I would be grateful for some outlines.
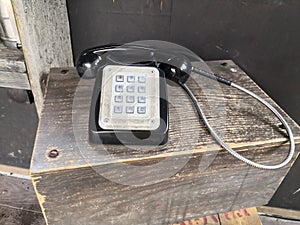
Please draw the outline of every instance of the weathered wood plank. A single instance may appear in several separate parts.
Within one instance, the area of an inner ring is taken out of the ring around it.
[[[14,176],[12,177],[17,177],[21,178],[30,179],[30,172],[29,168],[27,169],[13,166],[5,165],[0,164],[0,174]]]
[[[156,148],[149,152],[139,151],[123,146],[108,146],[108,149],[99,149],[99,146],[91,146],[88,142],[88,123],[91,95],[94,80],[79,80],[75,68],[66,70],[62,68],[52,70],[48,86],[48,90],[43,113],[43,119],[40,123],[35,149],[38,149],[33,156],[32,171],[70,168],[84,166],[88,163],[97,165],[111,163],[114,159],[104,151],[108,150],[116,156],[115,161],[136,161],[144,159],[150,156],[154,158],[162,158],[177,155],[190,155],[194,153],[217,151],[221,149],[208,133],[203,124],[199,119],[194,107],[189,98],[181,88],[168,86],[168,92],[170,104],[170,139],[167,145]],[[206,80],[199,76],[187,82],[198,98],[206,114],[214,127],[227,143],[238,149],[255,149],[259,145],[280,145],[287,141],[283,130],[278,127],[280,123],[270,111],[245,94],[226,86],[221,86],[214,81]],[[227,67],[222,66],[219,62],[211,62],[210,67],[225,77],[235,80],[257,93],[276,106],[275,102],[271,99],[242,71],[235,65],[228,63]],[[63,156],[49,161],[45,153],[53,148],[63,149]],[[300,132],[297,124],[280,109],[279,110],[287,119],[294,131],[297,144],[300,140]],[[73,144],[79,137],[81,141],[79,146]],[[236,73],[229,72],[231,67],[237,69]],[[269,158],[270,164],[275,159]],[[84,155],[80,152],[84,148]],[[56,142],[48,142],[53,139]],[[98,157],[101,151],[101,158]],[[62,139],[56,137],[65,137]]]
[[[31,90],[26,71],[24,59],[22,51],[16,49],[12,49],[8,48],[1,42],[0,43],[0,86],[3,87],[14,88]]]
[[[24,58],[23,54],[21,50],[7,48],[1,41],[0,43],[0,71],[12,72],[25,73],[26,73],[26,69],[25,65]]]
[[[260,216],[261,220],[263,225],[300,225],[300,221],[291,220],[279,218],[270,217],[266,216]]]
[[[217,145],[207,132],[188,97],[180,88],[168,86],[170,106],[170,139],[168,145],[144,151],[123,146],[92,146],[87,143],[89,102],[94,80],[81,80],[78,87],[79,80],[74,68],[59,68],[51,70],[44,107],[41,117],[31,167],[31,176],[41,205],[49,224],[84,224],[88,220],[88,224],[167,224],[179,222],[198,217],[266,204],[270,199],[291,166],[290,164],[279,170],[267,171],[253,168],[236,159]],[[260,163],[273,164],[283,160],[288,151],[285,132],[279,127],[279,123],[271,113],[252,99],[236,90],[194,76],[188,83],[194,92],[213,126],[227,142],[243,155]],[[208,63],[213,71],[233,80],[260,95],[277,107],[275,103],[241,70],[229,60],[226,66],[221,65],[222,60]],[[296,144],[300,142],[300,129],[283,111],[279,109],[292,127],[296,138]],[[58,149],[59,157],[49,159],[48,152],[53,149]],[[295,151],[299,153],[299,146]]]
[[[24,179],[12,177],[8,176],[0,175],[0,184],[1,182],[0,191],[0,206],[12,207],[17,208],[21,208],[40,212],[40,209],[36,195],[30,179]]]
[[[29,210],[25,210],[21,208],[17,208],[5,207],[0,205],[0,224],[11,225],[44,225],[46,224],[43,217],[41,213]]]
[[[275,216],[283,218],[292,219],[292,220],[294,219],[299,220],[300,218],[300,211],[294,210],[289,209],[279,208],[264,206],[259,206],[261,207],[257,207],[257,209],[260,213],[265,214],[271,216]]]
[[[41,112],[43,101],[43,88],[45,80],[44,74],[48,74],[50,67],[72,66],[73,62],[71,46],[69,25],[67,11],[66,2],[65,0],[53,1],[48,0],[44,1],[16,0],[12,0],[14,10],[22,44],[22,48],[24,53],[28,74],[31,86],[35,99],[36,107],[39,114]]]
[[[3,87],[11,88],[24,89],[30,90],[31,88],[28,78],[27,73],[12,72],[2,71],[0,69],[0,86]]]

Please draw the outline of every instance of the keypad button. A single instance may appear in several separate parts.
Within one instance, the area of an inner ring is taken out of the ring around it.
[[[139,86],[138,88],[138,92],[141,93],[145,93],[146,89],[146,87],[144,86]]]
[[[127,96],[126,98],[126,102],[129,103],[133,103],[135,101],[135,97],[133,96]]]
[[[137,112],[140,114],[145,114],[146,112],[146,107],[142,106],[138,107],[137,108]]]
[[[135,77],[136,76],[131,75],[127,76],[127,82],[133,83],[134,81],[135,83]]]
[[[114,112],[117,113],[122,113],[122,106],[114,106]]]
[[[118,92],[123,92],[123,85],[116,85],[115,87],[115,91]]]
[[[139,76],[138,78],[138,82],[141,83],[145,83],[146,81],[146,77],[144,76]]]
[[[145,103],[146,101],[146,97],[144,96],[138,96],[138,103]]]
[[[131,92],[130,93],[134,92],[135,88],[136,87],[132,85],[128,85],[130,86],[127,86],[127,92]]]
[[[115,102],[122,102],[123,100],[123,96],[121,95],[116,95],[115,98]]]
[[[134,113],[134,106],[127,106],[126,109],[126,113]]]
[[[116,82],[123,82],[124,80],[124,76],[122,75],[117,75],[116,78]]]

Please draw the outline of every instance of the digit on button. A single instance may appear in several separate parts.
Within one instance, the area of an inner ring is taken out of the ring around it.
[[[145,76],[139,76],[138,78],[138,82],[141,83],[145,83],[146,81],[146,80]]]
[[[138,103],[145,103],[146,101],[146,97],[144,96],[139,96],[138,99]]]
[[[124,76],[122,75],[117,75],[116,77],[116,81],[119,82],[123,82],[124,80]]]
[[[123,92],[123,85],[116,85],[115,87],[115,91],[118,92]]]
[[[146,112],[146,107],[138,107],[137,110],[138,113],[141,114],[145,114]]]
[[[114,106],[114,112],[117,113],[122,113],[122,106]]]
[[[131,83],[135,81],[135,77],[131,75],[130,74],[127,78],[127,81]]]
[[[126,113],[134,113],[134,106],[127,106],[126,109]]]
[[[145,93],[146,88],[144,87],[146,86],[139,86],[138,88],[138,92],[141,93]]]

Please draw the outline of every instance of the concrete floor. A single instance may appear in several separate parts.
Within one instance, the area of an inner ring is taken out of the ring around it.
[[[32,151],[36,132],[38,123],[38,119],[35,108],[34,104],[29,104],[27,97],[26,91],[20,90],[14,90],[6,88],[0,88],[0,164],[8,165],[13,166],[24,168],[29,168]],[[21,103],[15,102],[17,101]]]

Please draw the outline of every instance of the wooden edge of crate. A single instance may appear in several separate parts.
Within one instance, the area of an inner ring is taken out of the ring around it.
[[[163,158],[168,157],[173,157],[177,156],[180,157],[185,155],[189,155],[193,158],[195,154],[208,153],[209,155],[210,151],[213,155],[217,151],[219,151],[218,154],[228,153],[229,154],[226,150],[221,147],[216,145],[216,148],[212,148],[208,150],[203,148],[197,149],[188,150],[176,152],[164,153],[156,155],[144,157],[140,157],[125,159],[121,159],[113,161],[97,162],[93,161],[89,162],[84,160],[84,163],[79,162],[75,163],[71,163],[71,165],[62,167],[44,168],[43,169],[39,168],[35,168],[32,166],[33,160],[31,163],[30,176],[34,179],[39,176],[40,173],[47,172],[55,172],[59,171],[72,170],[80,168],[92,167],[97,166],[103,166],[109,164],[116,163],[114,164],[123,163],[131,163],[140,161],[145,160],[154,160]],[[251,143],[253,142],[246,143],[242,143],[247,145],[247,148],[243,149],[239,149],[245,145],[241,145],[234,143],[227,143],[240,153],[245,151],[254,150],[258,148],[262,149],[279,146],[277,145],[281,143],[281,146],[287,146],[289,143],[283,137],[278,139],[272,140],[272,144],[270,141],[265,141],[258,143]],[[295,137],[295,143],[298,144],[300,143],[300,137]],[[45,154],[45,157],[48,157],[48,154]],[[49,152],[49,148],[45,153]],[[34,151],[37,149],[33,149],[33,155]],[[295,158],[296,160],[296,153]],[[63,156],[58,156],[61,157]],[[55,160],[57,159],[52,159]],[[294,163],[295,159],[293,162]]]
[[[0,174],[15,177],[17,178],[30,179],[30,170],[26,168],[22,168],[13,166],[0,164]]]
[[[272,216],[276,216],[288,219],[295,219],[299,220],[300,218],[300,211],[296,210],[280,208],[275,207],[263,206],[258,206],[257,209],[259,213],[268,215]]]

